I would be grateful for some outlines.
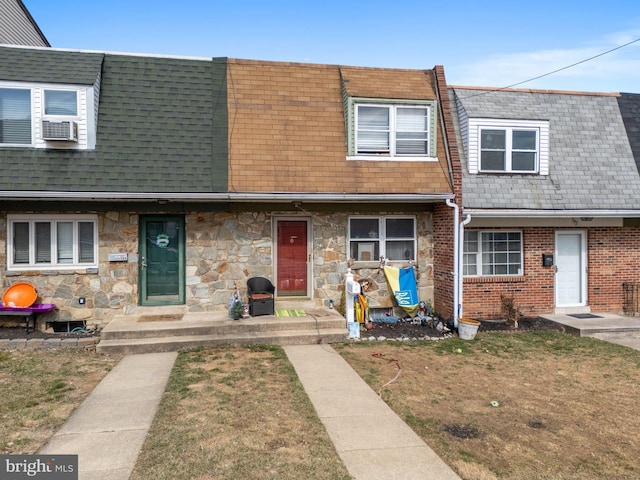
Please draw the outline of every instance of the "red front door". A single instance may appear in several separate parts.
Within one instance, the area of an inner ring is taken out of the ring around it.
[[[276,292],[278,296],[308,296],[307,284],[308,240],[308,234],[307,236],[308,225],[306,221],[279,220],[277,223],[277,288]]]

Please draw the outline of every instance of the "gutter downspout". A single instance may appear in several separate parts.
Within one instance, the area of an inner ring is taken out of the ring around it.
[[[452,272],[454,279],[453,310],[453,324],[456,329],[458,325],[458,319],[462,314],[463,282],[462,268],[463,264],[463,253],[464,227],[471,222],[471,215],[467,214],[464,220],[459,223],[459,206],[448,198],[445,203],[450,207],[454,208],[454,267]]]
[[[454,253],[453,280],[454,291],[453,294],[453,325],[456,329],[458,325],[458,310],[460,307],[459,301],[460,297],[460,287],[461,281],[459,280],[460,262],[460,243],[459,236],[460,232],[459,221],[459,206],[454,202],[449,199],[446,199],[446,204],[454,209],[454,223],[453,227],[454,233]]]
[[[464,260],[463,262],[464,246],[464,227],[471,222],[471,215],[467,214],[464,220],[460,223],[459,228],[459,258],[458,263],[459,267],[458,284],[458,319],[463,315],[462,305],[463,301],[463,268]]]

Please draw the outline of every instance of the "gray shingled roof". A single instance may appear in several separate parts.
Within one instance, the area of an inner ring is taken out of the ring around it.
[[[618,103],[623,119],[629,140],[636,162],[636,164],[640,171],[640,94],[636,94],[622,93],[618,99]]]
[[[463,174],[463,204],[465,208],[482,209],[598,210],[621,209],[635,209],[640,207],[640,179],[618,105],[616,97],[580,94],[502,91],[488,92],[455,88],[451,97],[453,111],[457,112],[456,101],[470,118],[486,118],[532,120],[548,120],[550,131],[550,172],[549,176],[527,175],[469,174],[467,156],[462,145],[459,141]]]
[[[100,53],[91,53],[71,52],[48,49],[32,49],[4,47],[0,49],[0,80],[11,81],[75,84],[82,85],[93,85],[96,81],[100,72],[104,55]]]
[[[0,190],[28,190],[98,192],[214,193],[227,191],[227,138],[226,59],[200,60],[107,54],[101,55],[54,51],[39,51],[42,63],[29,65],[35,69],[24,75],[30,80],[52,81],[49,74],[58,75],[53,64],[67,65],[69,74],[67,81],[79,83],[77,75],[83,68],[95,70],[96,59],[102,59],[102,68],[96,149],[91,151],[67,150],[50,150],[30,148],[1,148]],[[0,48],[0,66],[4,63],[5,48]]]

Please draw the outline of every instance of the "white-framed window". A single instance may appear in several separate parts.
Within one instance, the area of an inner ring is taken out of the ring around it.
[[[78,113],[78,108],[77,91],[73,90],[62,90],[44,89],[44,115],[51,116],[77,117]]]
[[[98,246],[97,217],[92,215],[9,215],[7,219],[7,248],[8,270],[59,270],[81,268],[92,268],[98,266]]]
[[[470,118],[468,122],[468,129],[464,129],[462,134],[469,160],[469,173],[473,174],[484,173],[529,174],[549,175],[549,122],[545,120],[522,120],[500,119]]]
[[[523,244],[521,231],[490,231],[466,230],[464,234],[463,257],[463,276],[498,276],[523,275]]]
[[[0,145],[32,145],[32,102],[30,89],[16,88],[0,88]]]
[[[349,219],[349,256],[357,261],[379,261],[381,256],[390,261],[406,262],[415,261],[417,245],[416,232],[416,222],[415,217],[403,216],[386,216],[382,217],[372,216],[354,216]]]
[[[404,161],[437,161],[436,148],[435,101],[406,101],[358,98],[349,98],[346,109],[346,120],[348,132],[348,160],[389,160],[394,159]]]
[[[539,130],[534,128],[529,129],[508,127],[480,127],[480,172],[510,172],[533,173],[538,172],[539,144]]]
[[[24,147],[54,149],[94,149],[96,134],[96,110],[97,106],[94,86],[48,84],[0,81],[0,147]]]

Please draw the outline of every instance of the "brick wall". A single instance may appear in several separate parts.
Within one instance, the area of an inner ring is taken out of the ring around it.
[[[594,228],[588,230],[589,262],[588,260],[589,274],[588,298],[592,311],[611,311],[622,312],[624,304],[624,294],[622,286],[623,282],[640,282],[640,228],[633,228]]]
[[[433,258],[434,296],[434,310],[445,319],[451,319],[454,313],[453,308],[453,300],[454,278],[452,272],[454,271],[453,232],[454,208],[439,203],[434,209],[434,244],[435,246]]]
[[[464,316],[483,319],[501,318],[500,309],[500,294],[513,295],[520,311],[525,317],[554,312],[554,267],[542,267],[542,254],[554,254],[555,228],[525,228],[523,232],[524,246],[525,275],[521,277],[473,278],[464,278],[463,309]],[[587,229],[588,257],[588,304],[594,312],[601,311],[622,312],[624,303],[623,282],[640,282],[640,228],[617,228],[607,227]]]

